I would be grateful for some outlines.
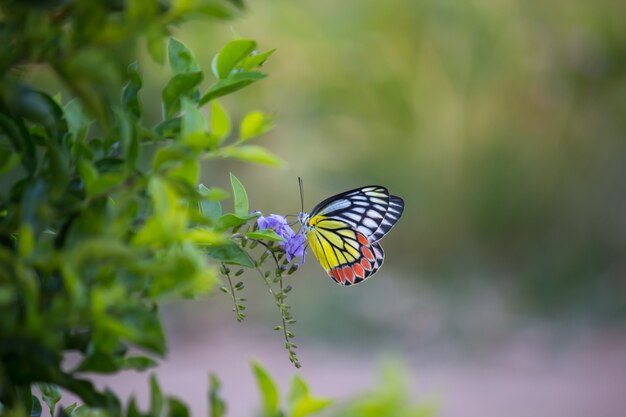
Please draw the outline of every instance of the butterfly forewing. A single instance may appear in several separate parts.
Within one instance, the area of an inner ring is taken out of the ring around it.
[[[385,235],[399,218],[403,209],[403,201],[398,197],[390,196],[386,188],[379,186],[368,186],[345,192],[329,198],[317,205],[311,213],[311,219],[318,215],[342,221],[362,233],[371,241],[377,241]]]
[[[336,195],[325,200],[316,206],[310,214],[308,222],[308,240],[315,255],[331,278],[340,285],[351,285],[361,282],[376,272],[383,263],[384,253],[378,241],[388,232],[401,216],[404,206],[403,200],[395,196],[390,196],[386,188],[378,186],[366,186]]]

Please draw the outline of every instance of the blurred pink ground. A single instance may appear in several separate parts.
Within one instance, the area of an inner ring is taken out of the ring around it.
[[[626,335],[607,331],[602,334],[580,334],[557,348],[552,344],[546,346],[540,332],[488,348],[489,352],[478,359],[459,358],[431,361],[420,357],[420,352],[404,352],[411,381],[410,391],[416,401],[425,401],[437,405],[440,417],[525,417],[529,416],[572,417],[623,417],[626,413]],[[197,333],[192,338],[179,336],[174,328],[169,357],[156,371],[164,392],[180,397],[190,405],[194,416],[206,416],[207,381],[209,372],[216,372],[223,384],[222,392],[228,403],[228,417],[254,416],[259,400],[247,359],[258,359],[277,379],[283,393],[294,370],[281,348],[281,340],[269,328],[234,324],[217,333],[213,330],[205,338]],[[299,340],[299,353],[304,367],[299,371],[309,382],[314,394],[342,399],[375,386],[377,362],[384,353],[356,354],[340,349],[323,347],[310,340]],[[131,371],[115,377],[98,378],[97,385],[107,385],[125,396],[133,392],[145,408],[148,391],[146,376]]]

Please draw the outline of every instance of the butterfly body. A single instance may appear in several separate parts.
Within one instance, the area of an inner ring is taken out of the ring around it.
[[[340,285],[351,285],[359,283],[376,273],[384,261],[384,252],[378,241],[388,233],[401,216],[405,205],[401,198],[390,195],[385,187],[377,186],[366,186],[335,195],[319,203],[309,214],[301,213],[299,218],[312,251],[329,276]]]

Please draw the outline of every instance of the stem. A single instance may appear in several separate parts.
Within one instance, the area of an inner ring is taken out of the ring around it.
[[[282,329],[285,342],[285,347],[289,353],[289,358],[296,368],[300,368],[301,365],[294,350],[295,345],[291,342],[287,327],[288,312],[286,310],[286,306],[283,302],[285,295],[283,291],[282,272],[279,261],[276,257],[275,253],[271,250],[267,244],[258,240],[256,241],[266,248],[272,256],[275,262],[277,268],[278,274],[280,290],[278,294],[272,289],[271,280],[267,277],[265,275],[251,255],[246,252],[246,254],[265,283],[270,293],[274,298],[277,306],[281,315]]]
[[[237,301],[238,301],[235,295],[235,289],[232,282],[229,271],[225,264],[221,263],[223,273],[226,277],[230,288],[230,292],[234,307],[233,310],[236,314],[236,320],[241,323],[245,317],[245,313],[239,309],[240,307]]]

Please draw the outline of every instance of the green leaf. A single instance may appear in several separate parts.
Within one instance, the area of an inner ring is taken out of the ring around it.
[[[124,161],[131,172],[135,169],[135,165],[139,156],[140,149],[138,133],[134,122],[131,115],[118,108],[113,108],[116,124],[115,137],[114,142],[120,141],[123,151]]]
[[[244,71],[248,71],[263,65],[270,55],[272,55],[276,50],[275,48],[264,52],[251,55],[242,60],[239,65]]]
[[[181,126],[182,122],[180,117],[175,117],[164,120],[154,127],[154,130],[157,135],[163,138],[174,138],[180,134]]]
[[[154,297],[159,297],[172,294],[186,296],[197,296],[210,293],[217,281],[216,270],[206,263],[205,253],[187,241],[170,246],[162,256],[150,266],[149,271],[154,277],[148,292]]]
[[[279,236],[276,232],[270,229],[261,229],[263,230],[258,230],[254,232],[249,232],[244,235],[251,239],[265,240],[276,241],[287,241],[283,237]]]
[[[207,199],[211,201],[221,201],[230,198],[230,194],[223,189],[218,187],[214,187],[208,188],[201,183],[198,187],[200,194]]]
[[[245,251],[237,244],[231,241],[225,244],[213,246],[211,246],[204,248],[205,253],[210,257],[219,261],[229,264],[236,264],[252,268],[254,265]]]
[[[185,73],[177,74],[169,80],[162,92],[162,96],[164,113],[166,118],[173,118],[180,110],[180,99],[185,96],[190,97],[196,93],[197,87],[203,79],[203,76],[201,72],[191,72]]]
[[[262,111],[252,111],[245,116],[240,125],[239,133],[240,137],[240,142],[243,142],[251,138],[259,136],[267,132],[273,128],[273,117],[265,115]]]
[[[210,246],[222,244],[226,243],[227,241],[223,234],[216,232],[215,230],[202,228],[196,228],[186,233],[186,239],[192,242],[196,245],[201,246]]]
[[[129,401],[126,417],[144,417],[144,416],[140,411],[138,405],[137,407],[137,402],[134,396],[132,396]]]
[[[292,410],[291,417],[304,417],[309,415],[318,413],[330,406],[334,402],[330,399],[321,399],[308,396],[299,400],[295,405]]]
[[[199,188],[199,192],[204,198],[198,202],[200,211],[202,215],[214,221],[216,221],[222,214],[222,209],[219,201],[230,196],[223,190],[214,188],[215,189],[210,189],[200,183]]]
[[[138,371],[143,371],[149,368],[157,366],[158,364],[155,360],[149,357],[145,356],[130,356],[125,358],[122,362],[121,367],[123,369],[132,369]]]
[[[108,351],[105,352],[93,350],[93,346],[97,345],[93,343],[92,347],[76,369],[73,371],[80,372],[95,372],[103,374],[109,374],[117,372],[122,368],[122,359]],[[94,335],[99,335],[99,333],[94,333]]]
[[[85,159],[81,159],[77,161],[77,169],[80,176],[84,183],[86,191],[88,196],[92,196],[96,194],[95,189],[97,180],[99,179],[99,175],[98,171],[93,164],[89,161]]]
[[[302,377],[298,375],[294,375],[291,381],[290,390],[287,398],[288,406],[292,409],[295,404],[301,399],[309,395],[309,389],[306,383]]]
[[[189,417],[189,411],[187,407],[184,403],[177,399],[173,397],[168,397],[168,408],[167,417]]]
[[[332,404],[332,400],[312,397],[306,383],[299,375],[295,375],[292,380],[290,390],[288,397],[288,403],[290,411],[290,417],[305,417],[312,414],[318,413]]]
[[[233,192],[234,206],[234,214],[238,216],[245,216],[249,214],[249,203],[247,193],[243,185],[237,178],[234,174],[230,173],[230,179]]]
[[[168,55],[170,67],[175,74],[189,73],[194,72],[200,72],[201,70],[194,57],[192,52],[181,42],[171,36],[168,40]]]
[[[19,228],[18,243],[18,254],[23,258],[27,257],[33,250],[35,245],[35,240],[33,228],[28,224],[22,223]]]
[[[64,115],[68,128],[72,135],[74,143],[83,143],[87,137],[90,125],[93,123],[93,119],[85,112],[79,99],[76,98],[69,101],[64,107]]]
[[[28,131],[22,123],[21,125],[16,122],[19,122],[0,113],[0,128],[11,142],[16,152],[22,153],[22,164],[26,171],[31,175],[33,175],[37,168],[37,157],[34,143]]]
[[[268,151],[264,148],[258,146],[248,145],[239,145],[235,146],[227,146],[216,151],[214,155],[215,157],[232,158],[247,162],[251,162],[276,167],[282,167],[285,165],[282,160]]]
[[[54,410],[56,405],[61,398],[61,393],[60,389],[57,385],[48,383],[39,383],[37,385],[42,397],[42,398],[47,405],[51,416],[55,416]]]
[[[160,416],[163,409],[163,401],[164,403],[162,392],[157,379],[154,374],[150,376],[150,405],[149,410],[151,416]]]
[[[279,392],[277,386],[270,376],[260,364],[254,361],[251,364],[254,376],[262,398],[264,413],[265,417],[276,416],[279,411]]]
[[[122,90],[122,103],[125,110],[136,120],[140,119],[142,114],[141,105],[139,98],[139,92],[142,87],[142,81],[141,76],[138,71],[138,63],[133,63],[128,66],[127,72],[129,80]]]
[[[153,60],[157,63],[162,65],[165,61],[166,50],[165,45],[164,39],[165,35],[162,28],[153,26],[152,28],[148,29],[146,34],[147,42],[147,48],[150,55]]]
[[[181,136],[184,143],[193,149],[198,151],[215,147],[219,141],[217,137],[208,133],[208,125],[205,114],[190,100],[182,98],[182,127]]]
[[[200,100],[200,105],[203,105],[212,100],[234,92],[243,88],[256,81],[266,78],[266,74],[259,72],[242,72],[238,73],[232,74],[226,78],[221,79],[210,87]]]
[[[124,335],[127,340],[137,345],[162,355],[166,350],[166,344],[161,322],[156,311],[150,310],[143,308],[133,308],[125,312],[120,318],[120,324],[124,326]]]
[[[212,136],[216,137],[220,144],[230,134],[231,128],[231,122],[229,117],[227,113],[221,104],[214,100],[210,102],[211,120],[211,132]]]
[[[21,160],[20,155],[16,152],[4,151],[0,153],[0,175],[11,171]]]
[[[41,403],[39,399],[33,395],[32,398],[32,406],[30,412],[30,417],[40,417],[42,413],[42,407]],[[51,416],[54,416],[53,411],[54,410],[50,410]]]
[[[216,229],[223,231],[240,225],[245,223],[250,220],[257,218],[260,214],[252,214],[244,216],[238,216],[234,214],[230,213],[226,213],[221,216],[218,220],[216,225]]]
[[[212,65],[212,70],[216,77],[220,79],[224,79],[228,77],[237,64],[252,53],[256,47],[256,41],[240,39],[238,40],[234,40],[226,44],[218,54],[214,57]]]
[[[200,161],[194,158],[190,158],[186,160],[181,162],[179,166],[170,170],[167,173],[167,178],[171,180],[179,180],[183,182],[192,187],[195,187],[199,180],[200,172]]]
[[[66,415],[71,416],[75,415],[74,414],[74,410],[78,407],[78,404],[75,402],[70,405],[64,408],[63,411]]]
[[[188,158],[188,150],[182,148],[178,146],[169,146],[167,147],[162,147],[158,149],[153,158],[152,166],[153,170],[158,171]]]
[[[58,104],[50,97],[44,93],[33,89],[29,86],[21,84],[15,90],[7,92],[4,100],[8,101],[13,113],[43,126],[48,129],[54,129],[57,122],[62,116],[62,111],[58,108]]]
[[[215,374],[211,373],[210,376],[209,401],[209,417],[224,417],[226,412],[226,403],[221,397],[219,392],[221,387],[220,381]]]
[[[230,2],[237,4],[241,1],[231,1],[233,0],[218,2],[212,1],[169,0],[170,8],[167,13],[180,19],[186,19],[189,15],[196,14],[201,14],[211,18],[226,19],[234,18],[235,10],[233,7],[228,7]]]

